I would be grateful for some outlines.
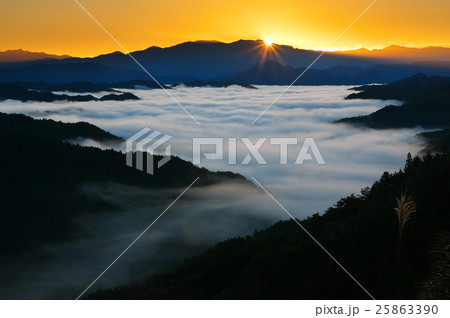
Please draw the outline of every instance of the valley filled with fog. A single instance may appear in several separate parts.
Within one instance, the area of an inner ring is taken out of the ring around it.
[[[162,90],[126,90],[138,96],[141,100],[120,102],[114,101],[71,103],[43,103],[7,101],[0,102],[0,112],[21,113],[38,118],[49,118],[66,122],[86,121],[125,139],[147,127],[171,136],[170,142],[172,154],[188,161],[193,161],[192,138],[224,137],[224,155],[222,160],[201,158],[201,166],[214,171],[232,171],[257,180],[296,218],[302,219],[317,212],[321,213],[342,197],[358,192],[378,179],[384,171],[395,171],[403,167],[407,152],[415,154],[423,148],[416,136],[422,129],[377,130],[357,128],[331,123],[339,118],[369,114],[389,104],[400,105],[400,101],[360,100],[344,100],[349,93],[349,86],[293,86],[254,123],[255,119],[285,90],[286,86],[259,86],[255,89],[233,86],[226,88],[194,88],[178,87],[168,91],[197,120],[198,124]],[[154,191],[149,193],[139,188],[115,184],[82,186],[81,191],[114,203],[121,208],[110,213],[101,213],[77,220],[89,235],[81,235],[74,241],[48,246],[45,257],[34,263],[35,255],[24,255],[11,261],[2,271],[2,275],[13,277],[0,296],[4,298],[24,297],[35,298],[55,297],[66,298],[75,297],[123,251],[171,202],[160,198],[175,198],[183,189]],[[290,218],[264,192],[239,184],[226,184],[192,189],[163,216],[149,231],[94,287],[113,287],[174,266],[183,260],[226,238],[250,234],[277,221]],[[295,162],[305,138],[313,138],[326,164],[318,165],[314,159],[299,165]],[[253,157],[248,164],[240,164],[249,153],[240,138],[248,138],[254,142],[259,138],[267,138],[259,151],[267,163],[260,166]],[[297,138],[299,145],[289,145],[287,164],[280,164],[280,145],[270,145],[270,138]],[[79,139],[70,141],[83,145],[125,150],[125,144],[92,141]],[[229,164],[228,138],[237,138],[237,164]],[[212,152],[213,148],[203,147],[204,152]]]
[[[400,101],[360,100],[343,100],[350,93],[349,86],[293,86],[262,116],[253,124],[254,120],[285,90],[286,86],[259,86],[256,90],[234,86],[227,88],[178,88],[169,90],[170,94],[193,115],[199,124],[187,115],[163,90],[128,90],[142,99],[138,101],[120,102],[57,103],[25,103],[10,101],[0,103],[0,111],[9,113],[16,112],[30,115],[36,118],[49,118],[66,122],[87,121],[126,139],[145,127],[172,136],[170,142],[173,155],[192,162],[192,137],[224,137],[224,160],[208,160],[202,156],[201,165],[211,170],[229,170],[243,175],[249,179],[254,177],[269,189],[300,218],[322,211],[340,198],[374,182],[385,171],[398,170],[403,164],[408,152],[415,154],[421,149],[420,141],[413,138],[421,129],[380,130],[360,129],[331,123],[339,118],[368,114],[389,104],[400,105]],[[305,138],[313,138],[325,161],[326,165],[317,165],[315,160],[304,162],[302,166],[294,164]],[[240,138],[248,137],[254,143],[260,138],[267,138],[259,151],[268,164],[259,166],[254,158],[246,165],[240,164],[248,152]],[[298,138],[298,145],[288,145],[288,165],[279,165],[279,145],[270,145],[270,139],[280,137]],[[228,138],[237,138],[237,165],[229,165]],[[84,140],[74,140],[78,144],[125,150],[125,145],[106,143],[102,145],[94,141]],[[203,152],[213,152],[213,147],[202,147]]]

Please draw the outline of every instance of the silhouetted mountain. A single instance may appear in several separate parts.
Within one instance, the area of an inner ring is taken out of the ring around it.
[[[139,98],[133,94],[128,92],[127,93],[115,94],[108,94],[103,96],[98,99],[100,101],[110,101],[108,100],[114,101],[118,101],[135,100],[139,100]]]
[[[132,52],[133,56],[154,74],[159,76],[189,74],[200,79],[208,79],[217,76],[229,76],[269,60],[273,60],[281,64],[287,64],[295,68],[308,66],[321,52],[309,50],[297,49],[290,46],[274,44],[267,49],[263,41],[242,40],[230,43],[224,43],[213,41],[207,41],[187,42],[167,48],[151,47],[142,51]],[[407,63],[422,61],[443,61],[450,62],[450,48],[431,48],[417,49],[401,48],[393,59],[386,58],[387,53],[380,55],[377,50],[369,54],[356,54],[348,55],[331,52],[325,53],[313,67],[317,69],[324,69],[339,65],[353,66],[367,68],[381,62],[391,64],[395,61],[401,61]],[[97,57],[92,60],[107,66],[137,69],[129,57],[120,53],[116,52]],[[382,52],[394,52],[391,47]],[[399,59],[403,51],[405,56],[404,60]]]
[[[353,88],[360,92],[354,93],[346,97],[346,99],[381,99],[383,100],[394,99],[406,101],[416,101],[425,97],[432,97],[438,95],[442,95],[446,93],[447,83],[450,83],[450,77],[434,76],[429,77],[421,73],[415,75],[386,85],[369,85]]]
[[[162,167],[155,170],[155,174],[151,175],[125,165],[125,154],[120,152],[70,144],[60,140],[78,136],[102,140],[122,140],[88,123],[67,124],[48,120],[37,120],[21,115],[12,115],[0,114],[0,143],[3,149],[0,159],[1,176],[0,181],[0,258],[3,263],[11,255],[18,255],[24,251],[34,252],[39,260],[46,256],[40,248],[44,245],[69,240],[80,234],[77,219],[88,213],[98,213],[105,210],[112,211],[119,208],[111,203],[84,193],[80,188],[86,184],[100,184],[113,183],[141,187],[149,190],[179,187],[184,188],[193,182],[195,178],[200,177],[195,186],[207,185],[230,181],[243,183],[253,186],[250,182],[240,175],[229,172],[212,172],[196,166],[177,157],[172,157],[170,161]],[[174,198],[160,196],[161,203]],[[163,156],[156,156],[155,162],[159,161]]]
[[[410,77],[402,79],[398,81],[390,83],[390,85],[395,85],[400,86],[411,83],[418,84],[421,86],[425,87],[429,86],[433,84],[444,83],[449,83],[450,81],[450,77],[438,76],[426,76],[426,75],[422,73],[418,73]]]
[[[382,75],[388,82],[397,81],[403,78],[412,76],[418,73],[423,73],[429,76],[437,75],[444,76],[450,76],[450,62],[434,62],[417,62],[409,64],[378,64],[374,66],[367,68],[367,71],[375,71]]]
[[[367,57],[375,59],[392,61],[396,60],[403,63],[408,63],[420,61],[443,61],[450,62],[450,48],[438,47],[429,47],[419,48],[407,47],[395,45],[390,46],[382,49],[375,49],[371,50],[363,49],[339,52],[344,55],[350,55],[362,57]]]
[[[132,80],[123,82],[104,84],[102,85],[107,85],[112,88],[116,88],[121,89],[119,88],[132,89],[158,89],[162,88],[166,89],[170,89],[171,88],[167,86],[160,83],[161,84],[159,84],[152,79],[148,80]]]
[[[204,81],[196,80],[198,81],[184,82],[176,84],[173,84],[172,87],[182,86],[189,87],[227,87],[237,85],[235,86],[240,86],[246,88],[253,89],[257,89],[254,86],[240,82],[234,81]]]
[[[43,60],[47,60],[56,59],[58,60],[70,58],[70,56],[66,55],[54,55],[41,52],[35,52],[25,51],[21,49],[15,50],[8,50],[0,53],[0,63],[9,63],[26,62]]]
[[[30,81],[43,81],[51,83],[57,83],[61,84],[80,81],[87,81],[95,83],[116,82],[120,82],[149,77],[143,72],[117,68],[111,68],[95,63],[68,63],[64,60],[59,63],[37,63],[25,66],[4,68],[0,68],[0,82]]]
[[[153,46],[144,50],[131,53],[159,82],[172,84],[197,80],[214,81],[218,78],[231,81],[238,74],[247,72],[269,61],[289,66],[297,71],[310,65],[322,52],[309,50],[297,49],[290,46],[274,44],[268,48],[263,41],[240,40],[232,43],[225,43],[214,41],[185,42],[171,47],[163,48]],[[415,49],[403,48],[395,54],[390,54],[393,58],[386,58],[387,53],[379,54],[375,51],[369,53],[365,50],[358,50],[347,54],[340,52],[326,52],[307,73],[315,71],[325,71],[332,76],[328,81],[321,80],[322,76],[328,76],[319,73],[311,75],[311,79],[306,82],[315,84],[354,84],[390,82],[420,72],[430,75],[450,76],[450,60],[447,53],[450,49],[443,48]],[[0,81],[8,82],[19,81],[43,81],[55,83],[66,83],[80,81],[89,81],[95,83],[103,83],[120,82],[150,78],[130,57],[120,51],[91,58],[69,58],[61,60],[50,60],[45,63],[15,63],[0,64]],[[255,78],[249,75],[249,79],[273,84],[274,80],[267,76]],[[284,84],[288,78],[292,78],[289,74],[292,70],[285,69],[286,74],[280,74]],[[401,52],[405,52],[406,59],[401,59]],[[393,47],[382,52],[394,52]],[[257,83],[244,81],[246,83]]]
[[[34,137],[50,138],[60,140],[66,140],[78,138],[87,138],[99,141],[105,141],[109,140],[114,141],[123,141],[123,139],[103,130],[98,127],[86,122],[68,123],[59,122],[49,119],[34,119],[28,116],[20,114],[10,114],[0,113],[0,132],[5,133],[9,133],[13,132],[18,133],[27,134]]]
[[[450,190],[450,154],[439,154],[435,156],[428,155],[423,158],[409,156],[404,169],[392,174],[385,172],[380,179],[371,186],[363,189],[359,195],[353,194],[340,200],[322,215],[316,214],[301,221],[302,226],[330,252],[333,257],[377,299],[446,299],[450,297],[448,286],[450,279],[448,248],[450,241],[450,215],[448,207],[448,194]],[[105,290],[98,290],[86,297],[92,299],[366,299],[370,297],[293,221],[283,221],[250,236],[230,239],[215,245],[202,254],[187,260],[176,270],[151,276],[149,280]],[[407,190],[418,207],[404,227],[403,234],[399,243],[397,216],[395,212],[396,199]]]
[[[171,47],[163,48],[153,46],[145,50],[132,52],[133,56],[151,73],[157,76],[189,75],[202,80],[208,80],[217,76],[229,76],[269,60],[274,60],[279,63],[292,65],[294,67],[306,67],[321,53],[316,51],[297,49],[290,46],[273,44],[271,48],[267,48],[263,41],[240,40],[232,43],[225,43],[212,41],[185,42]],[[139,70],[138,66],[126,55],[119,52],[115,52],[88,59],[81,59],[85,61],[90,61],[110,67]],[[325,68],[340,64],[360,66],[368,66],[376,64],[365,58],[338,56],[327,53],[316,63],[315,68]],[[80,59],[68,59],[74,61]]]
[[[427,153],[425,152],[430,152],[447,151],[450,147],[450,128],[429,132],[424,132],[417,135],[419,138],[423,139],[426,144],[426,148],[422,152]]]
[[[324,70],[335,76],[352,76],[357,75],[364,72],[364,69],[363,69],[359,67],[342,65],[341,64],[326,69]]]
[[[131,93],[124,93],[110,94],[97,98],[89,94],[87,95],[77,95],[55,94],[51,92],[47,91],[36,91],[27,89],[17,85],[6,83],[0,83],[0,100],[5,100],[9,99],[23,101],[51,102],[58,101],[75,101],[79,102],[92,101],[117,100],[115,101],[132,100],[138,100],[138,97]]]
[[[336,121],[338,123],[344,123],[365,126],[373,128],[408,128],[417,126],[421,126],[425,128],[446,128],[450,126],[450,78],[440,77],[428,77],[423,74],[418,74],[410,78],[404,79],[400,81],[385,85],[368,86],[357,88],[360,92],[347,96],[348,99],[384,99],[382,100],[394,99],[406,101],[402,106],[387,106],[369,115],[356,117],[346,118]]]
[[[234,81],[243,82],[256,85],[290,85],[299,76],[303,73],[294,85],[345,85],[371,83],[381,83],[386,82],[385,78],[375,71],[369,72],[363,71],[357,72],[358,68],[351,68],[353,75],[335,75],[331,72],[335,71],[340,74],[345,72],[349,73],[349,69],[343,66],[332,68],[325,70],[310,69],[304,73],[305,68],[294,68],[288,65],[282,65],[274,61],[269,61],[229,77],[219,77],[215,80],[228,81]]]

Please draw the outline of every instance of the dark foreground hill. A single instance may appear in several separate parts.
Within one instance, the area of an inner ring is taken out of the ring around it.
[[[404,79],[400,81],[385,85],[371,85],[357,88],[360,92],[349,95],[347,99],[384,99],[382,100],[395,99],[405,101],[403,105],[399,106],[389,105],[369,115],[356,117],[346,118],[336,121],[338,123],[343,123],[380,129],[393,128],[410,128],[418,126],[425,128],[445,128],[450,127],[450,77],[441,77],[437,76],[429,77],[423,74],[418,74],[412,77]]]
[[[87,138],[99,141],[123,141],[123,139],[112,134],[96,126],[86,122],[68,123],[58,122],[51,119],[34,119],[28,116],[20,114],[10,114],[0,113],[0,133],[10,133],[8,132],[28,134],[33,137],[37,137],[50,138],[60,140],[66,140],[78,138]]]
[[[302,221],[302,225],[377,299],[449,298],[450,274],[450,213],[448,207],[448,194],[450,190],[450,154],[438,154],[412,159],[409,155],[404,169],[394,173],[385,173],[372,187],[363,189],[359,195],[351,195],[339,201],[322,215],[317,214]],[[250,236],[230,239],[214,246],[199,256],[186,260],[177,270],[155,275],[147,280],[96,292],[87,296],[91,299],[347,299],[370,298],[367,294],[303,232],[294,221],[283,221]],[[394,210],[396,199],[407,190],[417,205],[417,211],[405,225],[400,250],[397,216]]]
[[[73,145],[60,140],[77,136],[100,140],[122,140],[88,123],[65,124],[48,120],[35,120],[22,115],[0,115],[0,143],[2,147],[0,158],[0,260],[11,255],[18,255],[24,251],[37,251],[44,245],[71,239],[78,229],[78,225],[74,220],[86,214],[116,209],[113,204],[97,197],[85,194],[79,189],[86,184],[104,184],[111,183],[136,186],[146,189],[157,189],[185,187],[192,183],[196,177],[201,178],[194,186],[199,186],[231,181],[249,183],[244,177],[228,172],[220,172],[214,173],[194,165],[177,157],[172,157],[170,161],[151,175],[132,168],[125,165],[125,154],[112,150],[103,150],[96,148]],[[163,157],[158,156],[155,163]],[[161,196],[161,200],[170,200]]]
[[[417,135],[420,138],[424,140],[427,146],[423,151],[426,152],[447,151],[450,147],[450,128],[441,130],[428,132],[424,132]]]

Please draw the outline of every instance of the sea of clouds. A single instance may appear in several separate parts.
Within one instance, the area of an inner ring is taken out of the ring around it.
[[[334,120],[344,117],[369,114],[388,104],[400,105],[400,101],[350,100],[343,99],[350,93],[348,86],[293,86],[253,124],[252,123],[287,87],[281,86],[259,86],[257,90],[234,86],[227,88],[176,88],[169,91],[173,98],[161,90],[128,90],[142,99],[137,101],[118,102],[114,101],[73,103],[26,103],[11,101],[0,102],[0,112],[27,114],[37,118],[45,117],[66,122],[87,121],[126,139],[145,127],[171,135],[171,153],[192,162],[192,139],[196,137],[223,137],[225,145],[223,160],[202,160],[201,165],[212,170],[229,170],[257,180],[295,217],[302,219],[316,212],[321,213],[340,198],[359,191],[379,178],[384,171],[394,171],[402,168],[407,153],[416,154],[421,148],[420,142],[413,137],[423,129],[376,130],[355,128],[344,125],[332,124]],[[185,258],[201,251],[219,241],[234,236],[251,234],[254,230],[266,227],[281,219],[289,218],[263,191],[236,185],[220,185],[204,188],[193,188],[163,216],[136,245],[102,277],[94,287],[110,287],[149,275],[153,272],[173,267]],[[148,192],[141,189],[116,185],[103,186],[87,185],[81,190],[100,196],[121,206],[121,211],[88,216],[78,220],[88,234],[75,241],[48,247],[46,252],[54,256],[50,262],[41,262],[39,267],[22,265],[29,264],[29,254],[13,261],[1,270],[2,274],[13,277],[0,291],[2,298],[74,298],[123,251],[129,243],[159,215],[170,202],[152,204],[154,198],[167,197],[166,193]],[[260,151],[266,161],[267,165],[258,165],[254,159],[247,165],[228,165],[228,138],[238,138],[237,163],[241,162],[248,153],[240,139],[246,137],[254,141],[260,138],[268,138]],[[306,161],[301,165],[294,164],[304,138],[313,138],[327,164],[319,165],[314,161]],[[279,146],[269,144],[269,139],[276,137],[297,137],[300,144],[289,146],[287,165],[279,165]],[[124,144],[99,143],[91,140],[76,140],[79,144],[124,150]],[[198,121],[199,125],[175,102],[173,97]],[[174,189],[175,194],[184,189]]]
[[[87,121],[126,139],[145,127],[173,136],[170,141],[173,154],[192,162],[192,139],[196,137],[224,137],[224,160],[202,160],[201,165],[212,170],[229,170],[242,174],[248,178],[254,177],[267,187],[285,204],[293,209],[296,216],[302,218],[315,212],[321,212],[340,198],[373,183],[385,171],[393,171],[402,168],[407,152],[416,153],[421,148],[420,142],[412,137],[422,129],[377,130],[352,128],[344,125],[331,124],[335,120],[344,117],[369,114],[388,104],[399,105],[400,101],[356,100],[343,100],[350,92],[348,86],[293,86],[253,124],[251,123],[287,88],[283,86],[259,86],[256,90],[234,86],[227,88],[176,88],[168,91],[197,120],[198,124],[162,90],[128,90],[142,99],[138,101],[120,102],[115,101],[79,103],[26,103],[7,101],[0,104],[0,112],[16,112],[68,122]],[[238,138],[238,163],[246,156],[247,152],[239,138],[248,137],[255,143],[258,137],[268,138],[260,152],[269,164],[259,166],[254,159],[247,165],[228,165],[228,142],[229,137]],[[313,137],[327,165],[318,165],[313,161],[307,161],[302,165],[294,165],[303,139]],[[299,146],[289,146],[289,156],[288,165],[279,165],[279,146],[269,144],[270,137],[294,137],[299,139]],[[126,146],[107,143],[103,145],[90,140],[76,140],[80,144],[124,150]]]

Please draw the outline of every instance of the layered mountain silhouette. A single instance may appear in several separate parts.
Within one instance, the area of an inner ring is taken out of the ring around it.
[[[305,72],[306,68],[302,67],[298,68],[294,68],[288,65],[283,65],[274,61],[268,61],[262,64],[228,77],[219,77],[215,80],[228,81],[236,81],[260,85],[289,85],[301,75],[303,75],[293,84],[298,85],[336,85],[372,83],[383,83],[389,80],[377,71],[366,71],[356,67],[348,67],[340,65],[324,70],[310,69]]]
[[[450,48],[437,47],[433,46],[428,47],[418,48],[407,47],[395,45],[392,45],[385,48],[381,49],[368,50],[364,48],[342,52],[343,55],[350,55],[362,57],[368,57],[376,59],[385,60],[396,60],[402,62],[427,61],[450,61]]]
[[[8,50],[0,53],[0,63],[8,63],[27,62],[43,60],[58,60],[70,58],[70,55],[57,55],[49,54],[42,52],[33,52],[27,51],[20,49],[16,50]]]
[[[72,95],[62,94],[56,94],[50,91],[43,91],[31,90],[18,85],[7,83],[0,83],[0,101],[9,99],[23,101],[49,102],[62,101],[74,101],[78,102],[95,101],[105,101],[114,100],[118,101],[131,100],[138,100],[139,98],[133,94],[128,92],[124,93],[119,92],[105,95],[99,98],[89,94]]]
[[[212,172],[204,168],[200,168],[177,157],[172,157],[170,161],[151,175],[125,165],[125,154],[112,150],[103,150],[92,147],[84,147],[64,142],[68,139],[87,138],[99,141],[109,141],[122,142],[123,139],[86,122],[72,123],[57,122],[52,120],[37,120],[24,115],[0,113],[0,141],[5,150],[0,157],[0,165],[3,169],[0,181],[0,218],[0,259],[5,265],[9,256],[28,251],[34,251],[37,255],[36,261],[40,261],[47,256],[38,249],[47,244],[73,239],[79,227],[75,219],[89,213],[98,213],[105,210],[115,210],[114,204],[88,195],[81,190],[81,186],[87,183],[104,185],[112,182],[118,184],[136,186],[149,190],[156,189],[185,188],[197,177],[201,177],[195,186],[201,186],[233,181],[253,186],[243,176],[229,172]],[[162,195],[160,201],[173,199]],[[163,157],[155,155],[158,161]]]
[[[283,84],[315,60],[322,52],[294,48],[290,46],[273,44],[270,48],[266,46],[263,41],[240,40],[230,43],[211,41],[186,42],[171,47],[163,48],[153,46],[144,50],[131,53],[144,67],[162,83],[171,84],[200,80],[204,81],[231,80],[243,81],[247,84],[263,83],[273,85]],[[326,52],[307,73],[323,71],[328,72],[312,74],[305,84],[362,84],[374,82],[385,83],[397,80],[421,72],[427,75],[435,75],[450,76],[450,49],[434,47],[426,48],[409,48],[393,46],[384,49],[368,51],[364,49],[342,52]],[[90,58],[51,58],[46,60],[28,61],[0,60],[0,81],[6,82],[21,81],[43,81],[55,83],[66,83],[78,81],[89,81],[94,83],[111,82],[119,82],[142,79],[148,80],[149,76],[128,56],[119,51]],[[276,68],[277,75],[267,75],[257,76],[253,73],[265,67]]]
[[[450,128],[446,129],[428,132],[424,132],[417,135],[420,138],[426,143],[426,148],[421,153],[444,151],[448,152],[448,149],[450,149]]]
[[[147,79],[144,75],[139,72],[133,70],[109,67],[96,63],[89,62],[73,63],[69,63],[63,60],[59,63],[53,62],[41,62],[28,65],[21,65],[17,67],[6,67],[0,70],[0,81],[4,82],[25,81],[44,81],[54,83],[66,83],[80,81],[88,81],[96,83],[109,82],[119,82],[143,78]]]
[[[419,126],[426,128],[446,128],[450,127],[450,77],[433,76],[429,77],[424,74],[416,74],[416,75],[385,85],[369,85],[357,88],[360,92],[349,95],[346,99],[375,99],[390,100],[395,99],[404,101],[404,104],[400,106],[389,105],[369,115],[341,119],[336,122],[381,129],[392,128],[409,128]]]
[[[64,123],[60,121],[55,121],[51,119],[37,119],[21,114],[6,114],[0,112],[0,133],[14,133],[28,135],[37,138],[47,138],[59,140],[68,140],[78,138],[87,138],[98,141],[116,141],[121,142],[125,140],[108,132],[96,126],[86,122],[68,123]]]

